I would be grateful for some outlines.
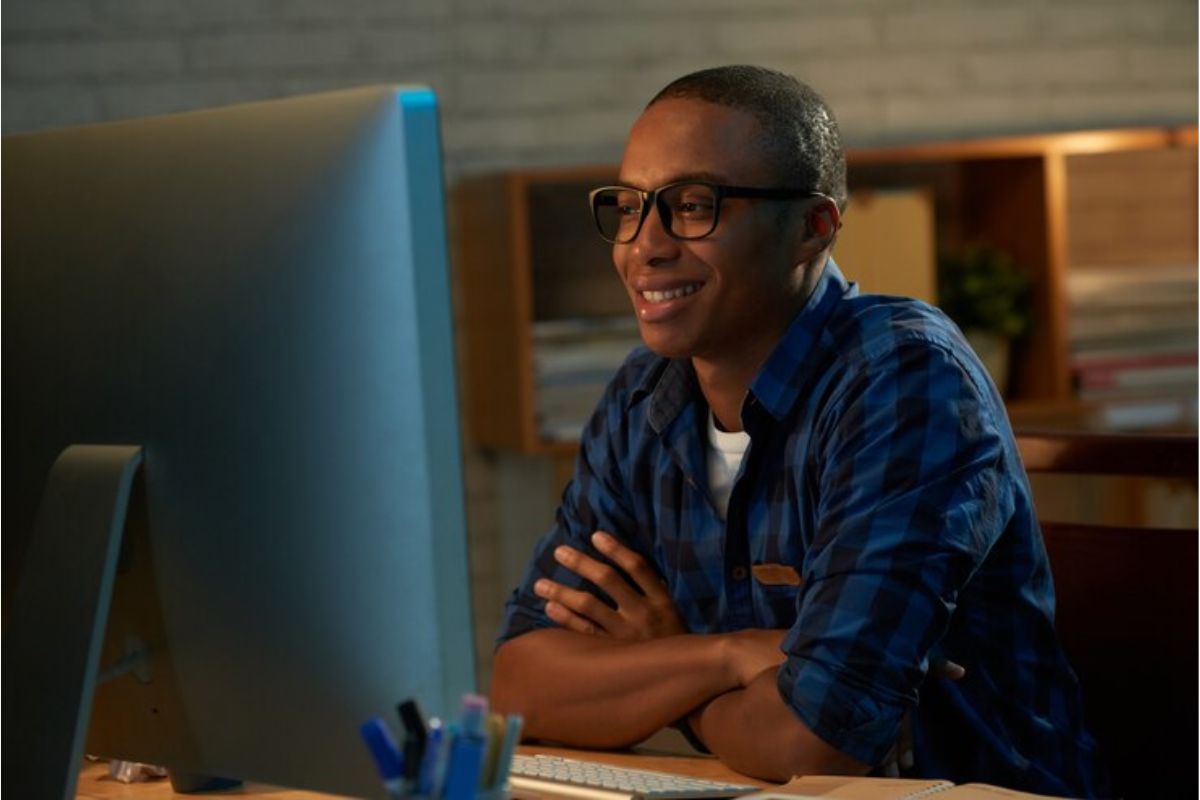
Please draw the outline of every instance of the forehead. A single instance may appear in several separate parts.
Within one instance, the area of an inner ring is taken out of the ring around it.
[[[674,99],[661,100],[645,110],[632,127],[625,147],[620,170],[621,182],[647,189],[687,177],[704,177],[732,184],[771,185],[773,171],[769,165],[760,123],[750,112],[695,99]]]

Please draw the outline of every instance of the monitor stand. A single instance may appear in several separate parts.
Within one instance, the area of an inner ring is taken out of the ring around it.
[[[62,452],[50,470],[13,606],[11,624],[4,636],[4,787],[20,797],[74,798],[96,686],[104,680],[140,668],[140,658],[132,657],[101,674],[100,661],[130,499],[144,457],[140,445],[71,445]],[[181,791],[194,791],[224,787],[236,783],[204,776],[180,774],[171,778]]]
[[[62,452],[50,470],[13,605],[13,615],[4,643],[5,788],[22,797],[73,798],[82,757],[129,497],[142,460],[142,448],[128,445],[72,445]]]

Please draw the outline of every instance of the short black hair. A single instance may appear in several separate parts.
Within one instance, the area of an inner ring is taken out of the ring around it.
[[[762,126],[769,156],[781,171],[782,182],[790,187],[800,187],[828,195],[844,210],[847,198],[845,156],[836,119],[827,104],[813,88],[789,75],[763,67],[747,65],[729,65],[700,70],[676,79],[663,89],[647,104],[647,108],[664,99],[696,99],[752,113]]]

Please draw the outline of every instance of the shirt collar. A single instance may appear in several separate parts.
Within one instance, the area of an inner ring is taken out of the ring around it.
[[[781,418],[789,412],[798,397],[802,383],[797,377],[824,330],[826,323],[840,300],[857,295],[857,285],[844,278],[831,257],[824,268],[815,288],[752,383],[749,392],[774,418]],[[630,396],[629,407],[650,394],[647,418],[653,430],[661,435],[698,392],[698,383],[690,359],[669,359],[661,368],[649,370]]]
[[[799,397],[806,373],[805,365],[813,362],[812,356],[838,304],[845,299],[858,296],[857,284],[846,280],[831,257],[827,262],[817,284],[800,313],[796,316],[784,335],[751,384],[750,393],[766,411],[778,420],[790,412]]]
[[[698,384],[690,359],[667,359],[662,367],[648,372],[631,396],[630,407],[649,393],[650,403],[647,413],[647,420],[654,431],[661,435],[698,391]]]

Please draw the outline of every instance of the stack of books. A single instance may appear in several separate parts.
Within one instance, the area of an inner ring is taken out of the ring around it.
[[[636,321],[630,314],[621,316],[563,319],[537,322],[533,326],[534,375],[537,400],[537,421],[542,438],[558,441],[578,441],[581,431],[599,402],[605,388],[629,353],[641,343]]]
[[[1101,409],[1106,425],[1118,429],[1195,427],[1197,410],[1197,265],[1172,267],[1074,268],[1068,273],[1069,331],[1072,376],[1080,399]]]

